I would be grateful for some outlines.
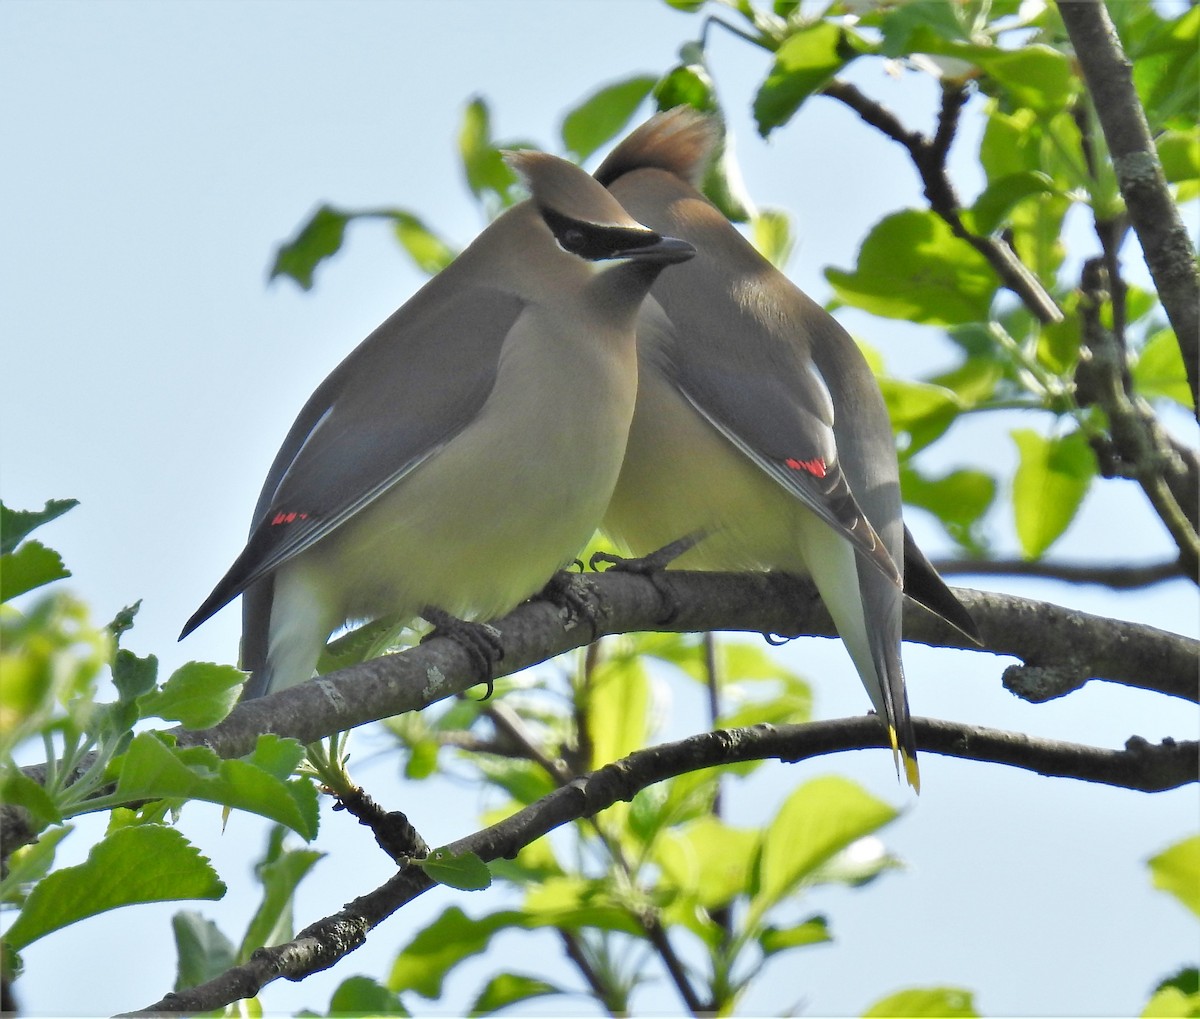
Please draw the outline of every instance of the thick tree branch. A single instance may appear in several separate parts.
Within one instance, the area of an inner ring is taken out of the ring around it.
[[[1020,298],[1029,310],[1044,324],[1061,322],[1064,315],[1053,298],[1007,243],[999,238],[978,235],[968,230],[961,220],[962,206],[947,171],[946,160],[959,114],[967,98],[965,88],[956,85],[944,87],[942,106],[935,135],[931,138],[905,128],[889,109],[868,97],[852,84],[836,79],[822,88],[822,93],[841,102],[857,113],[864,122],[880,131],[906,148],[919,173],[930,208],[950,226],[955,235],[969,243],[984,256],[1005,286]]]
[[[942,576],[1018,576],[1051,579],[1076,584],[1097,584],[1116,589],[1125,590],[1141,588],[1186,576],[1179,561],[1175,560],[1146,564],[1094,564],[1039,560],[1009,559],[975,560],[965,559],[940,559],[933,564]]]
[[[219,725],[200,731],[172,730],[181,746],[207,745],[225,759],[249,754],[261,733],[272,732],[307,744],[366,723],[421,708],[459,694],[481,683],[469,654],[451,639],[438,638],[403,652],[378,658],[240,705]],[[1078,680],[1099,679],[1195,701],[1199,699],[1195,664],[1200,646],[1195,640],[1152,627],[1078,612],[1045,602],[959,588],[956,593],[980,625],[985,651],[1017,657],[1030,667],[1063,669]],[[603,635],[656,629],[683,632],[718,630],[833,636],[834,627],[811,582],[783,574],[668,571],[655,577],[679,607],[670,625],[658,623],[663,596],[651,580],[633,573],[607,573],[587,577],[598,598],[597,633]],[[500,674],[510,674],[591,642],[589,625],[565,626],[558,607],[538,599],[524,604],[496,623],[505,651]],[[962,635],[911,602],[905,606],[905,639],[934,646],[974,649]],[[23,809],[0,807],[0,842],[8,851],[33,837]],[[38,766],[23,771],[39,781],[45,768]]]
[[[1081,404],[1094,403],[1106,413],[1112,442],[1097,451],[1105,471],[1136,480],[1178,547],[1185,574],[1200,583],[1200,494],[1196,491],[1187,460],[1177,455],[1174,447],[1149,406],[1132,392],[1127,359],[1122,345],[1101,319],[1100,308],[1108,296],[1102,258],[1086,262],[1082,275],[1080,311],[1083,344],[1076,373],[1077,397]]]
[[[224,757],[250,753],[259,734],[268,730],[309,742],[378,719],[420,708],[463,692],[479,682],[468,655],[452,640],[436,639],[396,655],[388,655],[239,706],[226,720],[210,730],[178,733],[181,745],[207,744]],[[1006,595],[959,589],[960,598],[979,622],[987,651],[1019,658],[1026,664],[1068,666],[1085,678],[1097,678],[1193,700],[1197,699],[1195,663],[1200,644],[1193,640],[1147,626],[1090,615],[1048,603]],[[834,635],[833,625],[811,582],[780,574],[733,574],[669,571],[657,577],[679,606],[669,625],[653,622],[660,611],[660,592],[649,579],[627,572],[589,576],[599,601],[598,635],[652,630],[699,632],[715,629],[761,633]],[[591,629],[583,624],[566,630],[558,609],[541,600],[529,602],[497,622],[505,650],[501,672],[508,675],[590,642]],[[937,646],[970,648],[969,642],[920,608],[909,604],[905,617],[905,639]]]
[[[699,734],[683,740],[641,750],[567,784],[504,821],[462,839],[447,847],[455,854],[474,852],[486,861],[513,857],[521,849],[559,826],[593,815],[617,802],[630,800],[642,789],[678,775],[723,764],[774,758],[791,763],[837,752],[890,746],[885,732],[873,716],[798,725],[760,726]],[[1010,765],[1046,776],[1066,777],[1144,791],[1162,791],[1197,781],[1197,744],[1168,741],[1156,746],[1135,738],[1122,750],[1110,750],[943,721],[919,718],[913,720],[921,752]],[[340,912],[309,926],[288,944],[259,950],[247,963],[191,990],[171,994],[132,1015],[207,1011],[255,994],[280,976],[294,981],[329,967],[363,943],[369,931],[434,884],[421,870],[412,867],[402,870],[378,888],[346,905]]]
[[[242,703],[222,722],[209,730],[171,730],[182,745],[208,745],[222,757],[237,757],[251,752],[260,733],[273,732],[307,744],[372,721],[423,708],[480,684],[470,657],[454,640],[438,638],[399,653],[370,660],[265,697]],[[1037,600],[959,588],[955,592],[980,624],[985,650],[1036,664],[1069,664],[1096,678],[1194,700],[1197,641],[1152,627],[1087,614]],[[656,630],[679,632],[720,630],[795,635],[833,636],[836,632],[812,582],[785,574],[666,571],[653,581],[632,572],[587,575],[598,600],[597,635]],[[589,625],[565,626],[560,610],[548,602],[533,599],[497,622],[505,651],[499,674],[511,674],[591,642]],[[905,606],[905,639],[935,646],[974,649],[961,635],[911,602]],[[661,587],[667,590],[678,608],[669,625],[656,621],[661,612]],[[45,767],[36,765],[23,772],[40,781]]]
[[[1132,81],[1132,68],[1102,0],[1070,0],[1057,6],[1070,37],[1113,160],[1119,186],[1159,296],[1180,344],[1196,411],[1200,416],[1200,282],[1189,235],[1170,193],[1144,113]]]

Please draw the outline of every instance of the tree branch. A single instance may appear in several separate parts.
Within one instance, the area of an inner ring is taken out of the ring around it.
[[[1172,199],[1143,110],[1132,81],[1132,69],[1104,4],[1098,0],[1060,0],[1057,7],[1071,40],[1113,160],[1119,186],[1155,286],[1180,345],[1197,414],[1200,421],[1200,284],[1189,234]]]
[[[454,855],[473,851],[486,861],[512,857],[523,847],[566,823],[592,816],[619,801],[630,801],[641,789],[679,775],[724,764],[774,758],[790,763],[843,751],[889,747],[888,736],[874,715],[800,725],[762,726],[705,733],[639,751],[569,783],[495,825],[457,841],[448,847]],[[916,718],[914,724],[919,751],[964,759],[1005,764],[1053,777],[1066,777],[1144,791],[1162,791],[1197,781],[1197,742],[1154,744],[1132,738],[1123,750],[1103,749],[945,721]],[[132,1015],[208,1011],[254,995],[280,976],[295,981],[329,967],[363,943],[370,930],[435,884],[421,870],[409,867],[331,916],[309,926],[288,944],[257,950],[249,962],[191,990],[170,994]]]
[[[467,653],[452,640],[439,638],[397,654],[384,656],[238,706],[225,721],[208,730],[177,733],[181,745],[207,744],[222,756],[240,756],[251,752],[260,733],[275,732],[308,743],[340,731],[428,705],[463,692],[481,682]],[[1200,643],[1153,627],[1081,613],[1045,602],[994,593],[959,589],[956,593],[979,623],[988,652],[1015,656],[1028,664],[1069,666],[1086,676],[1193,700],[1197,699],[1195,665]],[[810,581],[781,574],[734,574],[668,570],[655,578],[679,606],[674,619],[665,625],[654,621],[661,610],[659,589],[648,579],[632,573],[606,573],[587,577],[598,598],[597,636],[642,631],[702,632],[715,629],[758,633],[835,635],[835,628]],[[565,627],[557,607],[535,599],[496,622],[505,650],[500,674],[510,674],[591,642],[590,626]],[[935,646],[972,648],[966,639],[918,606],[908,604],[905,611],[905,639]]]
[[[987,576],[1016,576],[1052,579],[1075,584],[1098,584],[1121,590],[1143,588],[1163,582],[1187,577],[1178,560],[1144,564],[1097,564],[1015,559],[972,560],[968,559],[940,559],[933,564],[942,576],[962,575]]]
[[[949,225],[956,236],[970,244],[985,257],[1005,287],[1012,291],[1043,324],[1063,322],[1063,312],[1034,274],[1022,263],[1014,250],[1003,239],[978,235],[968,230],[961,220],[962,207],[947,171],[946,160],[959,113],[968,96],[962,86],[944,86],[942,106],[936,133],[932,139],[904,127],[892,112],[850,83],[835,79],[822,88],[822,93],[843,103],[856,112],[863,120],[906,148],[921,178],[931,209]]]
[[[1093,402],[1106,413],[1112,450],[1097,450],[1105,470],[1136,480],[1178,547],[1184,573],[1200,583],[1200,502],[1187,461],[1176,455],[1175,449],[1149,406],[1132,392],[1127,359],[1122,345],[1101,320],[1100,307],[1108,298],[1103,259],[1092,259],[1084,267],[1081,282],[1083,297],[1080,304],[1083,343],[1076,372],[1077,397],[1081,405]]]
[[[207,745],[225,759],[251,753],[260,734],[270,732],[309,743],[367,723],[421,708],[461,693],[482,682],[468,653],[450,638],[436,638],[400,653],[383,656],[239,705],[218,725],[206,730],[171,729],[180,746]],[[1099,679],[1194,701],[1199,699],[1195,666],[1200,642],[1153,627],[1092,615],[1045,602],[959,588],[955,592],[980,625],[985,651],[1014,656],[1031,666],[1065,668],[1081,680]],[[717,630],[834,636],[836,632],[812,582],[784,574],[666,571],[651,579],[629,572],[588,575],[598,600],[597,635],[654,630],[697,632]],[[559,609],[545,600],[528,601],[497,622],[505,652],[498,675],[512,674],[592,641],[590,625],[565,626]],[[905,605],[905,639],[929,645],[977,650],[965,637],[917,605]],[[22,808],[0,806],[0,842],[7,851],[31,840],[34,833]],[[657,623],[662,603],[661,586],[678,608],[670,624]],[[22,770],[40,782],[44,765]]]

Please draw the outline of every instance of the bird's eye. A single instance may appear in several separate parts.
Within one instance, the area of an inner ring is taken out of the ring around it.
[[[573,253],[577,253],[582,250],[587,241],[587,237],[585,233],[582,229],[572,227],[565,230],[559,235],[559,241],[562,247],[568,251]]]

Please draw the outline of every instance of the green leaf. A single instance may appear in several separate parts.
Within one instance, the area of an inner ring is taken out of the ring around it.
[[[404,774],[407,779],[416,780],[427,778],[437,771],[440,748],[440,744],[433,737],[409,743],[408,748],[408,755],[405,765]]]
[[[11,947],[18,950],[49,933],[78,921],[118,907],[139,903],[185,899],[220,899],[227,890],[209,863],[176,829],[150,824],[120,828],[93,847],[85,863],[51,873],[36,886],[5,937]]]
[[[133,628],[135,619],[141,607],[142,600],[140,599],[132,604],[121,609],[107,626],[114,639],[119,640],[122,635]]]
[[[1181,351],[1173,330],[1164,328],[1152,335],[1142,349],[1132,370],[1132,377],[1138,392],[1147,399],[1168,398],[1190,409],[1194,404]]]
[[[503,789],[519,804],[529,805],[553,791],[556,785],[541,766],[529,761],[481,757],[471,763],[491,782]]]
[[[614,903],[612,883],[604,879],[594,879],[566,876],[558,878],[550,878],[529,890],[522,907],[523,925],[531,929],[537,927],[559,927],[574,930],[589,928],[641,936],[645,931],[625,906]]]
[[[986,351],[981,354],[971,354],[957,367],[928,379],[929,383],[952,391],[963,408],[975,407],[986,403],[996,394],[997,386],[1004,376],[1004,366],[998,358],[994,356],[995,350],[992,346],[992,340],[988,336]],[[951,332],[951,339],[955,338],[954,334],[976,329],[976,326],[965,326]]]
[[[946,47],[942,44],[968,41],[969,34],[962,22],[962,9],[960,5],[941,0],[927,0],[927,2],[899,4],[887,12],[880,25],[883,39],[882,54],[889,57],[907,56],[917,52],[942,52]]]
[[[35,842],[14,850],[8,860],[8,870],[0,885],[5,891],[3,902],[17,904],[24,901],[26,890],[49,873],[53,864],[58,844],[74,829],[68,824],[40,833]],[[6,804],[17,803],[5,795],[2,800]]]
[[[591,768],[598,768],[617,760],[644,746],[649,732],[650,705],[650,683],[643,663],[637,658],[614,658],[605,659],[592,673],[587,705],[589,733],[592,747]]]
[[[1156,991],[1172,987],[1182,992],[1186,995],[1200,995],[1200,967],[1192,965],[1182,967],[1178,971],[1159,982]]]
[[[507,204],[511,191],[517,180],[516,175],[505,164],[499,150],[492,141],[489,109],[483,99],[477,97],[467,105],[459,135],[459,148],[468,187],[478,199],[490,193],[496,196],[502,205]]]
[[[744,727],[760,724],[801,724],[812,720],[813,697],[811,685],[804,679],[795,678],[781,680],[781,689],[766,699],[748,698],[735,709],[724,712],[718,718],[717,727],[726,729]],[[725,765],[722,769],[728,773],[747,774],[762,762],[745,762],[740,765]]]
[[[1113,4],[1115,17],[1128,53],[1133,60],[1133,80],[1145,110],[1152,134],[1163,128],[1187,129],[1195,124],[1195,84],[1200,76],[1200,9],[1193,7],[1171,22],[1160,18],[1151,5]]]
[[[971,992],[959,988],[940,987],[923,989],[911,989],[898,992],[878,1001],[862,1014],[868,1019],[886,1019],[928,1017],[932,1019],[974,1019],[978,1016]]]
[[[263,733],[258,737],[254,751],[242,760],[262,769],[281,782],[291,776],[305,755],[304,747],[296,740],[279,736],[273,733]]]
[[[906,503],[923,508],[934,514],[950,536],[973,555],[982,555],[986,550],[986,541],[979,529],[982,519],[994,502],[997,486],[995,478],[981,471],[968,469],[955,470],[939,477],[923,475],[906,462],[901,469],[902,494]]]
[[[739,640],[720,639],[716,646],[717,668],[721,684],[740,683],[748,681],[764,680],[790,682],[795,681],[807,685],[801,677],[783,664],[776,653],[759,644],[754,644]]]
[[[653,76],[639,75],[605,86],[568,112],[562,123],[561,135],[565,149],[581,162],[624,129],[639,106],[651,92],[658,80]]]
[[[1097,470],[1095,456],[1082,432],[1075,432],[1060,438],[1047,439],[1030,430],[1016,430],[1011,433],[1018,448],[1019,462],[1013,481],[1013,504],[1017,534],[1025,557],[1032,560],[1041,556],[1062,534],[1073,520]]]
[[[860,249],[857,266],[852,273],[830,268],[825,274],[842,301],[878,315],[934,325],[950,325],[987,320],[998,281],[988,262],[970,244],[954,236],[949,226],[931,211],[907,210],[886,217],[873,228]]]
[[[64,590],[44,595],[22,612],[0,612],[0,671],[0,753],[8,753],[24,739],[51,725],[65,726],[73,742],[83,738],[80,728],[90,723],[95,710],[96,678],[113,653],[110,635],[92,626],[85,606]],[[54,722],[56,709],[59,704],[67,706],[67,718]]]
[[[685,46],[681,54],[684,62],[674,67],[659,81],[654,90],[655,101],[660,111],[668,110],[681,105],[690,106],[701,111],[710,112],[718,108],[714,84],[707,68],[702,50],[697,47],[694,51]]]
[[[726,137],[722,135],[715,147],[700,187],[705,196],[731,221],[737,223],[747,222],[756,216],[753,201],[747,190],[739,167]],[[771,213],[778,218],[783,213]]]
[[[1200,126],[1186,131],[1168,131],[1157,138],[1155,142],[1166,179],[1171,183],[1180,183],[1200,179]]]
[[[1060,375],[1072,373],[1077,366],[1081,347],[1081,320],[1078,313],[1079,293],[1075,292],[1068,295],[1060,302],[1066,316],[1061,322],[1041,324],[1037,337],[1036,355],[1038,362]]]
[[[859,53],[849,44],[849,37],[845,30],[830,21],[818,21],[792,34],[777,50],[772,68],[754,100],[753,109],[760,135],[765,138],[775,128],[788,121],[807,97],[820,88]]]
[[[753,244],[757,250],[778,269],[783,270],[787,263],[794,247],[795,240],[792,234],[790,218],[787,213],[779,210],[762,210],[751,218]]]
[[[266,859],[256,869],[263,888],[263,898],[249,924],[238,953],[238,960],[245,963],[257,948],[284,942],[293,937],[292,918],[292,906],[295,890],[301,881],[325,854],[314,850],[288,850],[283,848],[283,829],[277,828],[271,835]]]
[[[759,842],[759,832],[752,830],[731,828],[713,816],[698,819],[678,829],[664,832],[655,843],[655,858],[662,870],[662,881],[678,889],[702,906],[709,909],[729,904],[736,896],[748,894],[752,867]]]
[[[1143,1019],[1197,1019],[1200,1015],[1200,994],[1195,993],[1189,994],[1175,987],[1166,987],[1155,992],[1141,1014]]]
[[[0,602],[5,602],[36,588],[71,576],[70,571],[65,568],[59,553],[32,539],[23,543],[16,551],[0,556]]]
[[[996,49],[986,55],[977,55],[976,62],[986,73],[1000,83],[1013,105],[1028,108],[1043,114],[1054,113],[1067,108],[1079,84],[1067,54],[1042,44],[1033,44],[1010,50]]]
[[[62,500],[48,500],[41,511],[12,510],[0,502],[0,554],[6,555],[14,551],[20,542],[26,538],[32,531],[57,518],[78,505],[78,500],[66,499]]]
[[[397,239],[418,268],[429,275],[433,275],[439,272],[452,262],[456,253],[451,247],[433,233],[419,217],[407,212],[395,211],[392,215]]]
[[[1010,211],[1010,221],[1013,247],[1021,258],[1049,288],[1054,289],[1056,274],[1063,262],[1066,250],[1062,240],[1063,221],[1072,204],[1071,198],[1063,194],[1055,193],[1040,196],[1020,203]]]
[[[751,904],[751,914],[756,920],[781,901],[835,854],[857,840],[875,832],[899,815],[895,808],[869,794],[860,786],[844,778],[830,776],[808,781],[789,796],[763,835],[758,889]]]
[[[860,887],[872,882],[885,872],[902,868],[903,864],[898,858],[887,852],[883,842],[874,835],[857,840],[812,871],[811,880],[813,884],[836,884]]]
[[[398,996],[369,977],[359,975],[348,978],[342,982],[331,997],[328,1012],[328,1016],[395,1016],[406,1017],[411,1015]]]
[[[963,406],[956,393],[952,390],[933,384],[884,377],[879,382],[894,430],[901,439],[900,445],[904,456],[910,457],[942,436],[958,416]]]
[[[191,661],[175,671],[160,690],[152,690],[137,698],[141,717],[155,717],[170,721],[177,721],[189,729],[207,728],[216,724],[225,718],[236,704],[246,677],[245,673],[230,666]]]
[[[284,276],[291,278],[304,290],[312,289],[315,269],[321,262],[337,253],[342,246],[349,215],[329,205],[321,205],[295,237],[278,248],[268,281]]]
[[[757,938],[765,957],[793,948],[832,942],[826,919],[820,916],[815,916],[797,925],[786,928],[779,928],[771,926],[765,926]]]
[[[1176,897],[1183,906],[1200,917],[1200,834],[1179,842],[1147,861],[1155,887]]]
[[[141,657],[121,647],[115,654],[112,669],[112,678],[121,703],[132,703],[155,689],[157,679],[158,659],[153,655]]]
[[[285,751],[293,769],[304,751],[298,743],[271,735],[259,736],[258,746],[263,748],[264,758],[261,764],[253,757],[239,760],[223,760],[207,747],[176,749],[166,746],[151,732],[135,736],[124,756],[117,759],[118,775],[116,795],[123,801],[147,799],[200,799],[256,813],[286,825],[308,839],[315,837],[318,821],[316,795],[311,782],[304,780],[283,781],[264,766],[277,768]]]
[[[477,854],[470,852],[456,856],[444,847],[433,851],[424,859],[415,862],[433,880],[446,886],[466,891],[484,890],[491,885],[491,874],[486,864]]]
[[[488,1015],[515,1004],[538,997],[568,993],[561,988],[536,978],[519,974],[506,972],[499,974],[488,981],[469,1010],[469,1015]]]
[[[710,814],[717,787],[717,779],[721,772],[715,768],[689,773],[639,791],[631,802],[628,813],[628,823],[631,833],[647,847],[653,846],[661,831]]]
[[[5,775],[0,783],[0,803],[23,807],[32,813],[34,819],[40,827],[61,821],[63,814],[44,786],[14,768]]]
[[[1051,178],[1041,171],[1025,170],[1005,176],[990,182],[977,198],[970,209],[964,211],[962,218],[965,226],[974,233],[984,235],[993,233],[1003,225],[1012,209],[1022,201],[1032,196],[1053,193],[1055,189]]]
[[[1040,171],[1040,159],[1037,142],[1041,132],[1036,129],[1037,119],[1033,110],[1023,109],[1008,112],[992,101],[988,108],[986,124],[980,146],[980,159],[989,183]]]
[[[521,913],[513,911],[503,911],[487,915],[477,920],[472,919],[456,906],[447,909],[434,921],[419,932],[397,957],[388,980],[388,987],[397,993],[412,989],[427,999],[441,998],[444,978],[460,961],[484,951],[495,933],[506,928],[523,926]]]
[[[236,961],[234,947],[213,922],[194,911],[181,911],[172,916],[172,929],[174,934],[178,959],[175,991],[182,991],[214,978],[233,966]]]

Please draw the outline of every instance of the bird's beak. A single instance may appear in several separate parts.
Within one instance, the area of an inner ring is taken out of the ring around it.
[[[656,242],[639,247],[626,248],[617,253],[613,257],[654,263],[673,264],[689,260],[696,254],[696,249],[689,243],[681,239],[670,237],[661,237]]]

